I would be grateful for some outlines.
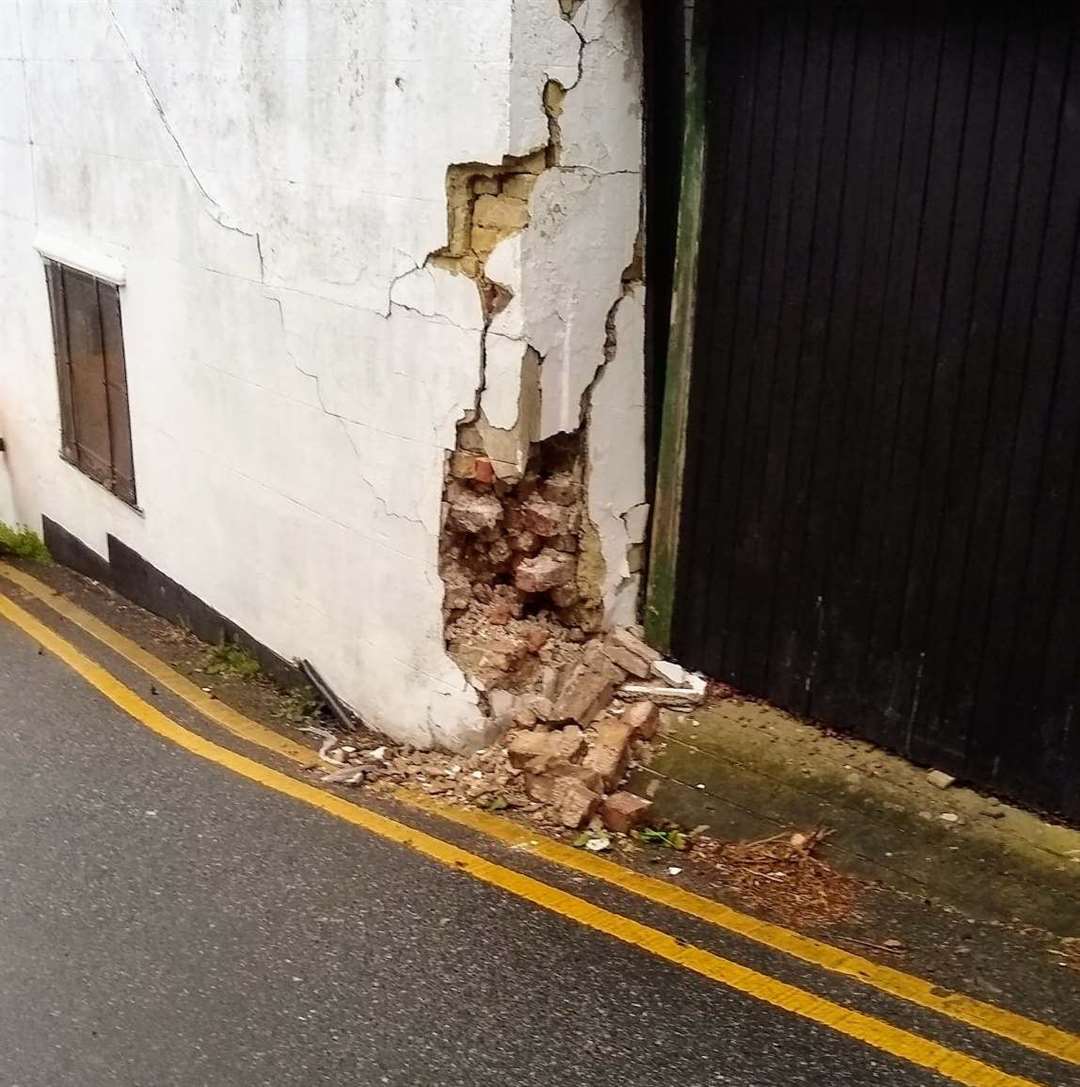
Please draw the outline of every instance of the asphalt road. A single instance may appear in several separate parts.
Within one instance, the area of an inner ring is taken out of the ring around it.
[[[857,1042],[763,1004],[540,909],[173,747],[130,719],[22,633],[0,619],[0,1087],[394,1085],[777,1085],[923,1085],[949,1082]]]

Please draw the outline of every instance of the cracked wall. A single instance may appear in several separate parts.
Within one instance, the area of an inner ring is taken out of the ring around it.
[[[492,657],[508,661],[502,684],[519,689],[545,651],[545,637],[580,639],[608,622],[635,622],[645,527],[644,466],[643,330],[639,28],[634,4],[589,0],[540,10],[518,28],[524,43],[551,42],[551,62],[522,83],[537,95],[546,120],[546,145],[532,157],[542,164],[529,186],[526,210],[484,256],[481,282],[499,284],[499,305],[488,310],[478,403],[465,417],[449,469],[442,569],[447,591],[447,640],[451,655],[482,691],[494,684]],[[576,480],[572,531],[541,515],[551,531],[518,531],[549,487],[563,494],[563,477]],[[553,447],[574,450],[570,465],[549,467]],[[450,169],[451,238],[455,220],[456,166]],[[535,643],[531,654],[510,652]],[[513,616],[514,634],[507,633],[507,615]],[[577,53],[568,66],[563,48]]]
[[[285,657],[305,655],[370,723],[410,742],[461,747],[485,735],[481,700],[445,651],[439,547],[447,458],[470,411],[507,479],[524,474],[534,444],[582,427],[582,396],[591,385],[588,522],[599,527],[607,602],[633,577],[616,537],[641,498],[592,448],[604,432],[633,459],[635,439],[609,414],[626,408],[609,379],[616,361],[639,383],[632,336],[604,366],[608,315],[630,313],[620,274],[632,260],[640,191],[640,80],[634,4],[600,0],[562,6],[558,0],[462,0],[452,5],[410,0],[282,0],[277,4],[178,4],[164,0],[0,0],[0,313],[7,337],[0,401],[20,406],[4,420],[13,516],[34,525],[46,513],[102,554],[109,532]],[[38,247],[46,242],[62,260],[124,268],[122,299],[140,512],[125,507],[57,457],[59,425],[48,308]]]

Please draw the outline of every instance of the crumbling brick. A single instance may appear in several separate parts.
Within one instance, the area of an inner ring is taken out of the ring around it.
[[[495,476],[494,468],[489,458],[460,448],[451,455],[451,473],[454,478],[461,480],[472,480],[482,483],[493,483]]]
[[[459,449],[452,453],[450,463],[450,470],[453,477],[461,480],[473,478],[476,455],[468,451]]]
[[[557,587],[551,590],[549,595],[552,602],[555,606],[561,609],[566,609],[572,607],[579,599],[579,593],[575,584],[570,583],[566,585]]]
[[[469,490],[462,490],[451,495],[449,501],[449,519],[452,526],[463,532],[476,535],[493,531],[498,527],[503,515],[502,505],[494,495],[477,493]]]
[[[546,645],[550,638],[550,632],[542,626],[535,625],[526,630],[523,636],[527,646],[531,652],[538,653]]]
[[[482,195],[477,198],[473,211],[474,224],[483,227],[488,227],[508,233],[522,229],[528,223],[528,206],[526,202],[512,197],[504,192],[500,195]]]
[[[488,692],[489,705],[492,718],[500,728],[506,728],[511,723],[515,702],[514,696],[508,691],[501,689],[493,689]]]
[[[564,728],[547,732],[521,732],[514,734],[507,749],[509,761],[517,768],[523,768],[535,759],[548,760],[552,762],[571,761],[581,752],[585,745],[584,736],[580,729],[572,724]]]
[[[629,674],[642,679],[647,678],[650,673],[650,665],[639,657],[617,644],[607,644],[604,648],[604,653],[610,660]]]
[[[573,534],[577,526],[577,511],[570,507],[558,505],[548,501],[538,495],[531,495],[521,507],[523,527],[543,537],[551,537]]]
[[[588,788],[583,782],[571,777],[558,779],[555,788],[552,803],[562,825],[572,829],[580,828],[595,813],[601,802],[601,796]]]
[[[551,476],[541,484],[541,493],[543,498],[550,502],[564,506],[574,506],[581,500],[583,492],[582,486],[569,473],[560,473]]]
[[[472,681],[481,666],[480,689],[494,686],[539,691],[552,698],[554,694],[538,682],[537,665],[565,659],[569,643],[583,643],[595,629],[593,601],[602,572],[579,536],[584,490],[580,480],[582,450],[580,435],[558,435],[532,446],[527,464],[515,463],[515,478],[505,478],[496,464],[489,482],[492,449],[483,449],[488,437],[483,427],[470,422],[459,426],[459,448],[450,458],[444,505],[444,534],[440,544],[440,571],[446,584],[447,649]],[[527,660],[522,662],[517,652],[503,654],[515,670],[512,679],[492,673],[503,649],[484,644],[478,635],[485,626],[524,643]],[[464,184],[468,192],[470,230],[475,197],[470,186],[474,178],[493,176],[485,173],[451,174],[454,185]],[[522,619],[522,600],[537,617],[534,631]],[[628,671],[636,674],[637,664],[627,658]],[[504,600],[504,588],[516,595]],[[476,600],[467,599],[470,584]],[[554,633],[555,647],[546,645]]]
[[[527,729],[531,729],[535,727],[538,722],[537,716],[526,704],[519,702],[515,707],[512,718],[512,724],[518,728]]]
[[[575,575],[576,565],[572,555],[545,548],[539,554],[522,559],[515,570],[514,583],[521,591],[533,593],[545,592],[572,581]]]
[[[500,184],[498,179],[494,177],[477,177],[473,179],[472,186],[473,192],[478,195],[487,194],[497,195],[500,191]]]
[[[602,776],[606,788],[610,789],[623,777],[629,765],[631,728],[623,722],[615,719],[607,718],[599,723],[596,737],[585,757],[583,764],[596,770]]]
[[[486,621],[495,626],[505,627],[515,618],[514,609],[512,603],[505,599],[496,599],[491,604],[486,614]]]
[[[454,658],[475,685],[482,690],[486,690],[513,675],[529,655],[527,647],[522,640],[504,634],[500,628],[476,633],[454,645]]]
[[[470,580],[463,570],[450,569],[444,577],[445,589],[444,605],[448,611],[461,611],[468,607],[473,598],[473,588]]]
[[[533,694],[528,696],[527,703],[528,709],[534,714],[538,721],[547,721],[551,719],[553,714],[553,703],[550,698],[542,694]]]
[[[567,678],[556,700],[553,712],[555,720],[575,721],[582,725],[587,725],[608,705],[617,686],[624,679],[624,673],[610,661],[602,657],[596,660],[584,659],[575,666]]]
[[[609,641],[620,646],[649,664],[662,658],[662,654],[647,644],[626,628],[618,628],[609,634]]]
[[[511,174],[504,177],[502,184],[502,193],[507,196],[526,201],[529,199],[536,182],[536,174],[522,173],[524,174]]]
[[[579,727],[575,725],[568,725],[563,728],[542,734],[548,737],[552,745],[554,754],[558,757],[569,761],[579,755],[585,747],[584,735]]]
[[[507,537],[507,542],[513,551],[529,554],[533,554],[541,549],[543,542],[541,537],[526,529],[510,533]]]
[[[546,665],[541,669],[539,687],[539,694],[553,702],[557,694],[559,687],[559,671],[553,665]]]
[[[475,253],[485,257],[491,253],[500,240],[506,235],[499,228],[474,225],[471,232],[471,247]]]
[[[513,554],[511,547],[507,540],[503,538],[499,538],[492,541],[488,549],[487,557],[490,563],[496,566],[501,566],[506,564],[511,558]]]
[[[527,794],[533,799],[548,804],[554,803],[557,783],[564,778],[573,778],[580,782],[589,790],[599,794],[602,787],[602,780],[596,771],[587,767],[565,762],[555,762],[542,772],[527,772],[525,784]]]
[[[520,172],[526,172],[534,174],[541,174],[548,166],[546,148],[542,148],[516,161]]]
[[[538,757],[548,757],[551,753],[546,737],[551,734],[529,731],[522,731],[514,734],[510,739],[507,749],[507,756],[512,766],[521,769],[534,759]]]
[[[627,747],[634,733],[633,724],[622,717],[605,717],[596,724],[596,743],[604,746],[619,747]]]
[[[652,807],[651,802],[628,792],[619,791],[603,799],[600,808],[600,815],[606,827],[613,832],[625,834],[646,822]]]
[[[654,737],[659,727],[659,709],[655,704],[649,701],[642,701],[629,706],[623,713],[621,717],[622,722],[630,728],[634,736],[644,739],[650,739]]]

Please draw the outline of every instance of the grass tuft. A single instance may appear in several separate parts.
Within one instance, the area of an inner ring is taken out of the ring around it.
[[[208,661],[204,669],[208,674],[245,678],[250,678],[260,674],[260,666],[256,658],[248,651],[235,643],[223,642],[211,648],[208,654]]]
[[[34,532],[25,526],[12,527],[0,521],[0,556],[5,556],[23,559],[49,565],[53,560],[41,538]]]

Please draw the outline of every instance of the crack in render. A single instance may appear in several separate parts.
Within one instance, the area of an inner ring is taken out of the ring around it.
[[[610,307],[605,318],[605,334],[602,360],[582,393],[579,409],[579,428],[586,432],[591,411],[593,393],[614,357],[618,348],[616,322],[618,309],[634,287],[641,285],[641,279],[634,277],[631,271],[636,267],[634,262],[624,271],[619,294]]]
[[[399,282],[427,265],[427,257],[421,265],[413,262],[411,267],[393,277],[389,283],[387,299],[387,310],[382,314],[387,320],[391,317],[394,306],[406,309],[413,309],[393,300],[393,291]],[[403,252],[398,251],[402,255],[407,255]]]
[[[579,42],[577,62],[577,73],[574,83],[569,87],[563,89],[567,91],[574,89],[581,82],[584,72],[584,54],[588,41],[574,21],[577,13],[585,0],[558,0],[561,18],[569,25],[577,37]]]
[[[261,240],[258,232],[249,231],[225,221],[226,211],[206,188],[191,163],[146,70],[138,58],[118,19],[112,0],[106,5],[111,23],[140,78],[165,130],[175,147],[187,172],[200,193],[213,210],[207,212],[219,227],[256,240],[260,265],[260,277],[264,279],[264,270]]]
[[[285,320],[283,302],[273,295],[265,295],[266,299],[277,306],[281,327],[284,350],[295,370],[312,381],[320,409],[326,416],[337,420],[357,460],[363,464],[364,458],[349,428],[349,424],[358,422],[328,408],[323,397],[319,375],[304,369],[299,363],[289,346],[288,341],[289,334]],[[360,473],[359,478],[388,518],[412,523],[426,530],[428,526],[422,519],[395,512],[391,510],[386,499],[381,496],[373,483]]]

